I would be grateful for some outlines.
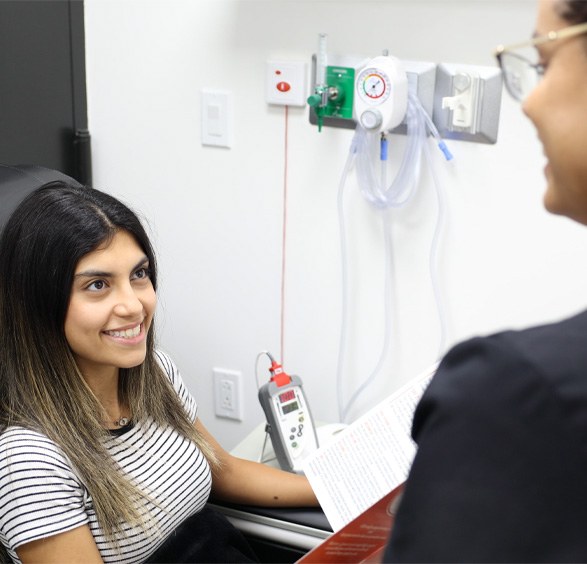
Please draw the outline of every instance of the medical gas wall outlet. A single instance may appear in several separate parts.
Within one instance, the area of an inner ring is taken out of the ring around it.
[[[477,132],[477,123],[479,115],[479,104],[481,97],[481,92],[482,84],[477,73],[472,71],[470,72],[460,72],[453,77],[453,84],[454,96],[443,97],[441,104],[442,109],[448,108],[452,111],[449,115],[449,128],[459,131],[467,131],[473,134]]]
[[[433,120],[443,138],[489,143],[495,143],[497,139],[501,101],[502,83],[501,73],[498,68],[467,65],[446,64],[442,63],[437,65]]]
[[[269,104],[295,106],[305,106],[307,93],[306,77],[307,71],[305,62],[269,60],[266,64],[266,102]]]
[[[307,100],[310,107],[309,118],[310,123],[318,126],[319,131],[323,126],[339,127],[353,129],[357,126],[353,117],[355,82],[357,71],[365,65],[366,58],[342,57],[333,56],[329,57],[329,64],[324,67],[323,76],[323,83],[319,83],[317,75],[318,70],[317,55],[312,56],[312,84],[311,93]]]
[[[319,37],[317,54],[312,57],[312,69],[313,81],[312,94],[308,97],[307,101],[310,106],[310,122],[318,124],[318,131],[321,131],[325,120],[333,120],[337,122],[352,122],[353,116],[353,97],[356,66],[330,60],[327,51],[327,34],[321,33]]]
[[[326,84],[321,86],[316,86],[314,92],[307,100],[308,104],[315,109],[319,129],[321,129],[324,118],[332,118],[346,120],[353,120],[353,94],[355,79],[355,69],[351,67],[347,67],[339,65],[333,66],[330,65],[326,67],[325,78]]]
[[[386,55],[382,55],[369,61],[366,67],[359,72],[356,81],[354,116],[363,128],[372,131],[388,131],[398,126],[403,120],[407,110],[408,92],[408,81],[406,72],[399,59]]]

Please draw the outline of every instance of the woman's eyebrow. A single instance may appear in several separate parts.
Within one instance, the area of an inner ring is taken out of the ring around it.
[[[112,273],[96,270],[88,270],[75,274],[75,278],[84,277],[105,277],[105,278],[114,276],[112,274]]]
[[[89,269],[81,272],[74,275],[75,278],[85,277],[89,278],[94,277],[102,277],[106,278],[115,276],[110,272]],[[145,256],[140,260],[138,261],[136,265],[131,268],[131,272],[139,268],[144,266],[149,263],[149,258]]]

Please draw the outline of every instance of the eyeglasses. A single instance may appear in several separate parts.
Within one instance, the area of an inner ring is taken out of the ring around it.
[[[572,37],[587,33],[587,22],[567,27],[557,31],[552,31],[545,35],[539,36],[527,41],[507,46],[500,45],[496,49],[494,54],[502,71],[506,88],[512,97],[519,101],[523,101],[530,93],[538,83],[544,72],[544,67],[539,61],[539,55],[535,47],[560,39]]]

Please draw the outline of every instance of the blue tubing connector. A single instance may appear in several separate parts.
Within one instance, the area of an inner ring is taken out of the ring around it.
[[[387,161],[388,155],[388,142],[386,138],[382,137],[380,144],[380,160],[383,161]]]

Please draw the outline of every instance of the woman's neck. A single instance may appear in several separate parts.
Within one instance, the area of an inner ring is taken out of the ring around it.
[[[105,423],[106,428],[115,429],[121,426],[120,421],[124,418],[130,418],[130,414],[127,406],[121,403],[119,397],[119,369],[112,367],[106,367],[98,371],[81,371],[84,379],[104,409],[106,418]]]

